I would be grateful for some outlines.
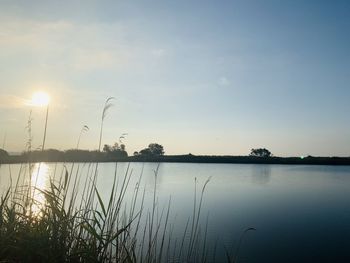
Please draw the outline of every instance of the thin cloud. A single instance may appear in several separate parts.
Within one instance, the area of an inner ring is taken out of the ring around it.
[[[85,50],[79,50],[79,52],[77,52],[72,64],[73,64],[74,68],[78,69],[79,70],[86,70],[105,69],[112,68],[116,66],[116,55],[112,52],[100,50],[89,51]]]
[[[84,25],[75,23],[68,21],[44,22],[38,22],[33,20],[19,19],[0,19],[0,48],[8,53],[17,54],[27,54],[34,55],[39,58],[45,58],[44,64],[53,66],[59,69],[66,69],[68,68],[79,71],[106,69],[112,69],[124,66],[129,62],[131,54],[135,53],[130,46],[126,45],[123,40],[123,28],[118,24],[106,24],[102,23],[93,25]]]
[[[20,108],[26,105],[28,105],[29,101],[23,98],[13,95],[0,95],[0,108],[5,109],[7,109]]]

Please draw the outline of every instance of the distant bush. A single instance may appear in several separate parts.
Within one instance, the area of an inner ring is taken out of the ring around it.
[[[163,156],[165,152],[164,153],[164,149],[162,145],[156,143],[152,143],[150,144],[149,144],[148,148],[146,148],[140,151],[139,153],[135,152],[134,155],[147,156]]]
[[[109,157],[123,158],[128,157],[128,153],[126,152],[126,148],[125,144],[120,144],[116,143],[112,146],[105,144],[103,148],[103,152]]]
[[[250,155],[250,156],[259,157],[271,157],[272,155],[270,151],[265,148],[258,148],[256,149],[252,149]]]
[[[45,150],[43,151],[39,150],[27,152],[23,152],[20,157],[22,161],[39,162],[45,161],[72,162],[108,161],[113,161],[126,158],[128,155],[126,151],[122,149],[126,148],[114,149],[113,148],[109,151],[102,152],[95,150],[91,151],[87,150],[69,149],[70,150],[63,151],[52,149]]]
[[[2,149],[0,149],[0,160],[5,159],[7,159],[9,156],[8,152]]]

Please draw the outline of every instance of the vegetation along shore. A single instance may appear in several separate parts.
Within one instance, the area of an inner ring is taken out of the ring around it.
[[[279,164],[302,165],[350,165],[350,157],[317,157],[313,156],[299,157],[280,157],[268,155],[268,156],[252,154],[245,156],[236,156],[196,155],[191,154],[177,155],[165,155],[164,152],[158,153],[149,152],[142,150],[139,152],[135,152],[133,156],[129,156],[125,150],[110,150],[105,146],[103,151],[93,150],[95,151],[83,150],[71,150],[61,151],[53,149],[41,150],[11,155],[5,151],[0,149],[0,163],[4,164],[34,162],[168,162],[191,163],[231,163],[254,164]]]

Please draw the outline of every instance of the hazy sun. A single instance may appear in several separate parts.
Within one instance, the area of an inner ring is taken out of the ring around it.
[[[31,105],[40,107],[47,106],[49,104],[50,100],[50,98],[48,94],[44,92],[37,92],[32,95],[32,98],[30,103]]]

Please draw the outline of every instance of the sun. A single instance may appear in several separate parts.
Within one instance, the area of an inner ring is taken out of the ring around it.
[[[30,103],[31,105],[39,107],[43,107],[48,105],[50,101],[50,98],[48,94],[44,92],[35,92],[32,96],[31,102]]]

